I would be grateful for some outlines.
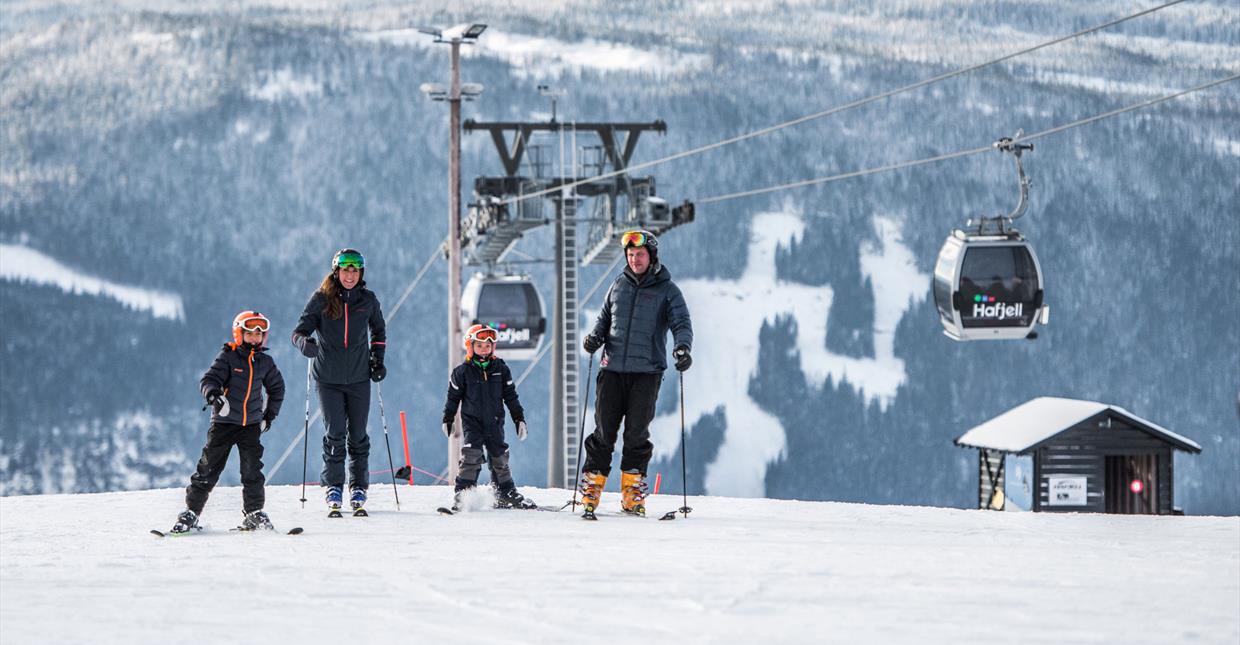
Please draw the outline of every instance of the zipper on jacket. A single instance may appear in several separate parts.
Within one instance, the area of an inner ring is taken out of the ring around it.
[[[642,286],[638,282],[634,287],[630,305],[630,312],[628,318],[627,328],[629,337],[632,337],[632,323],[635,313],[635,307],[639,290]],[[626,341],[625,346],[625,350],[621,365],[623,370],[628,368],[628,356],[631,343]]]
[[[246,394],[243,401],[243,415],[242,424],[243,426],[247,425],[248,415],[248,401],[251,391],[253,376],[253,357],[254,351],[252,348],[247,358],[249,370]]]
[[[347,301],[344,305],[345,322],[344,333],[344,347],[347,348],[348,346],[348,305]]]

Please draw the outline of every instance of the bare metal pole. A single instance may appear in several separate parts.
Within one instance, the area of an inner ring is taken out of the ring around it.
[[[461,38],[454,38],[450,41],[451,49],[451,82],[448,99],[450,110],[449,188],[448,281],[448,374],[452,371],[461,360],[460,298],[461,292],[460,197],[460,145],[461,115],[460,50]],[[448,479],[454,482],[458,474],[462,437],[460,418],[458,411],[448,443],[447,465],[448,469]]]

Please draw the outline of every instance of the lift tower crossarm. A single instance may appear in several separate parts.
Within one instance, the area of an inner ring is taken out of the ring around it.
[[[536,131],[557,132],[568,124],[560,122],[479,122],[469,118],[463,125],[463,130],[468,133],[477,130],[489,131],[508,176],[517,176],[530,135]],[[614,123],[577,122],[570,125],[578,131],[592,131],[598,135],[615,170],[621,172],[628,166],[642,132],[649,131],[665,133],[667,125],[663,120],[657,120],[652,122]],[[505,137],[507,132],[514,132],[515,136],[511,150]],[[622,153],[615,135],[619,132],[625,135]]]

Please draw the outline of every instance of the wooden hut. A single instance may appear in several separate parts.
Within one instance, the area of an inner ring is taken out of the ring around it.
[[[1178,514],[1173,502],[1173,450],[1200,453],[1201,447],[1191,440],[1137,416],[1120,407],[1097,402],[1041,396],[974,427],[955,440],[956,445],[979,450],[979,508],[1001,510],[1005,505],[1005,457],[1012,455],[1031,455],[1033,472],[1031,510],[1139,514]]]

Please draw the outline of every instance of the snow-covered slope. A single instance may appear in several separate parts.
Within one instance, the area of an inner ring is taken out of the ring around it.
[[[191,537],[157,539],[147,529],[168,527],[181,507],[181,490],[0,498],[0,643],[191,643],[466,642],[488,643],[817,642],[1010,642],[1237,643],[1240,630],[1240,518],[1014,514],[929,508],[723,498],[689,498],[694,514],[670,523],[616,516],[585,523],[571,514],[488,510],[446,518],[432,513],[449,496],[445,487],[401,487],[402,511],[396,512],[390,488],[374,487],[371,518],[325,519],[314,488],[307,509],[299,509],[297,487],[270,487],[267,508],[279,527],[305,526],[303,536],[233,534],[227,531],[239,518],[240,490],[217,488],[203,516],[209,530]],[[565,490],[526,490],[543,504],[564,502]],[[656,496],[649,505],[655,513],[678,506],[677,496]],[[604,506],[619,504],[609,493]]]

